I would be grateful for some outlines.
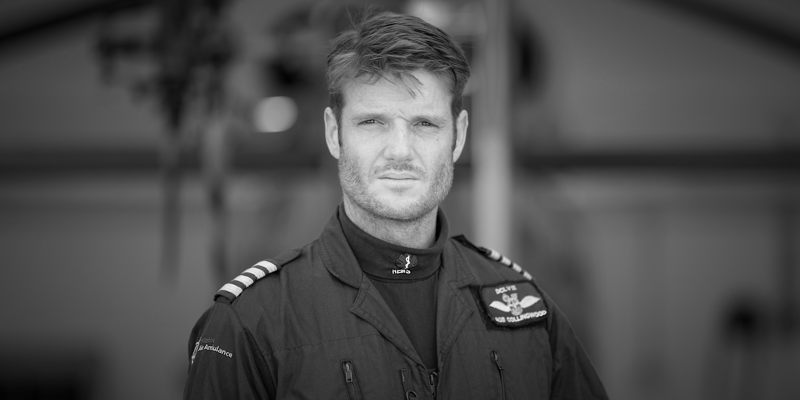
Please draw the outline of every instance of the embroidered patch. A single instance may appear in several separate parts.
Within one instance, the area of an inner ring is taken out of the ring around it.
[[[418,261],[417,256],[409,254],[401,254],[394,261],[396,269],[391,270],[393,275],[404,274],[411,274],[411,269],[418,265]]]
[[[546,318],[548,311],[541,295],[532,283],[527,281],[504,283],[492,286],[479,287],[479,295],[488,319],[495,325],[502,327],[513,328],[528,325]]]
[[[214,338],[205,338],[201,337],[195,344],[193,352],[191,358],[190,364],[193,364],[195,358],[199,352],[204,351],[212,351],[224,356],[228,358],[233,358],[233,353],[224,349],[214,345]]]

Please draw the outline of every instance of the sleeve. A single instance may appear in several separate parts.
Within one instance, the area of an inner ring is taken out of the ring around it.
[[[215,399],[271,399],[270,393],[274,393],[274,386],[268,365],[252,334],[241,322],[239,317],[230,304],[216,303],[202,315],[191,332],[189,343],[189,369],[183,397],[186,400]]]
[[[551,400],[603,399],[608,400],[608,395],[595,369],[566,317],[548,297],[551,315],[547,322],[553,359],[553,380],[551,384]]]

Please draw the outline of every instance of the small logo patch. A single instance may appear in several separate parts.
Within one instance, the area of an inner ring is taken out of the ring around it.
[[[418,262],[416,255],[406,254],[401,254],[396,258],[394,263],[396,268],[391,271],[393,275],[404,274],[411,274],[411,269],[417,266]]]
[[[548,312],[541,295],[530,281],[522,281],[482,287],[478,291],[485,310],[487,317],[494,325],[511,328],[523,326],[536,322],[545,318]]]

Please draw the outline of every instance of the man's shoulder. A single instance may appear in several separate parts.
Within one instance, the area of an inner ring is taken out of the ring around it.
[[[465,235],[459,235],[449,238],[455,247],[459,249],[462,256],[466,257],[469,264],[478,264],[479,272],[488,272],[483,270],[488,269],[493,273],[497,273],[511,277],[529,280],[533,280],[533,276],[519,264],[497,251],[490,248],[478,245],[469,240]]]
[[[245,269],[219,288],[214,295],[214,302],[233,304],[240,302],[242,298],[248,297],[266,292],[274,291],[274,287],[281,278],[288,274],[302,273],[306,269],[302,266],[309,263],[308,247],[293,249],[279,254],[278,256],[264,259]]]

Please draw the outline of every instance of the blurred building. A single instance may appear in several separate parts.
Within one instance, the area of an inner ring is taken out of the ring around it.
[[[800,341],[798,318],[800,294],[800,7],[791,2],[740,0],[384,1],[379,7],[415,13],[455,34],[473,60],[474,76],[467,90],[472,118],[468,151],[457,166],[455,185],[445,205],[454,233],[462,232],[489,247],[499,247],[536,277],[568,314],[614,399],[795,399],[799,397]],[[179,397],[187,365],[188,333],[221,281],[261,259],[312,240],[340,201],[335,165],[323,145],[322,112],[327,102],[323,71],[327,40],[365,3],[338,1],[165,1],[70,0],[57,2],[8,0],[0,4],[0,253],[4,261],[0,286],[0,399],[169,399]],[[196,64],[173,65],[184,53],[199,57]],[[192,86],[181,92],[174,83],[190,77]]]

